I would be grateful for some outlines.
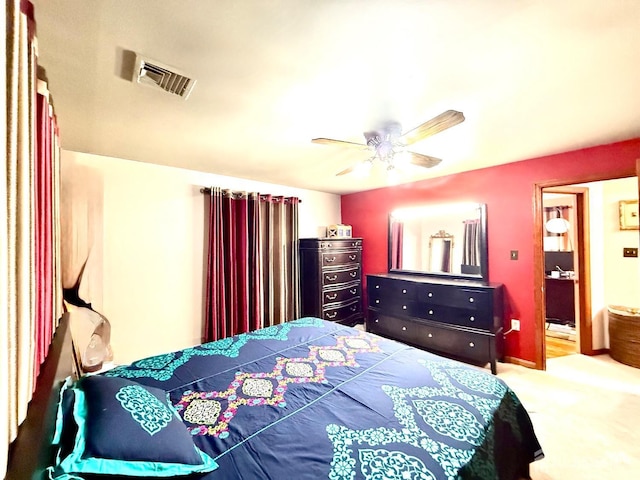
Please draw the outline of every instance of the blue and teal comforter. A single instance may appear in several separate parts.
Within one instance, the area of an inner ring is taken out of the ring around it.
[[[219,468],[201,477],[208,480],[233,479],[297,480],[302,479],[515,479],[528,476],[528,464],[543,456],[529,417],[515,394],[498,378],[488,372],[345,326],[309,317],[164,355],[144,359],[106,373],[110,376],[127,377],[145,385],[165,389],[197,446],[217,461]]]

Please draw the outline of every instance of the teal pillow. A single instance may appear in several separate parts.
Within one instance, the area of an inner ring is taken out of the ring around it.
[[[124,378],[99,376],[84,377],[72,388],[73,398],[72,403],[63,394],[60,406],[62,412],[58,417],[61,432],[54,438],[60,441],[58,458],[52,473],[53,478],[67,478],[71,475],[84,473],[113,475],[165,477],[207,472],[217,469],[217,464],[213,459],[196,447],[184,424],[171,405],[166,392],[160,389],[146,386]],[[63,444],[65,430],[74,432],[72,446]],[[72,420],[73,428],[68,428],[68,415]]]

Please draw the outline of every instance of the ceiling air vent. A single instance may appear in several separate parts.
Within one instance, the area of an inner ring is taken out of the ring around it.
[[[134,71],[133,80],[138,83],[160,89],[178,96],[186,100],[194,87],[196,80],[192,79],[177,71],[173,68],[156,61],[137,56],[136,59],[136,65]]]

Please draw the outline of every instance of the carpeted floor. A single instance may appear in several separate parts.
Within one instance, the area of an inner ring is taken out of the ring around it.
[[[510,364],[498,364],[498,374],[516,393],[529,412],[540,442],[546,457],[532,465],[531,474],[533,480],[588,480],[640,478],[640,370],[614,361],[607,355],[590,357],[579,354],[547,360],[547,372],[538,371]]]

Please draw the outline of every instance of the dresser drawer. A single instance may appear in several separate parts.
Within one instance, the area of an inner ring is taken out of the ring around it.
[[[418,285],[416,296],[417,301],[427,304],[440,305],[475,310],[483,310],[491,307],[492,297],[490,293],[485,291],[467,288],[453,288],[447,285],[427,284]]]
[[[348,249],[353,248],[362,249],[362,239],[357,239],[345,238],[343,239],[333,239],[323,240],[319,242],[319,248],[324,249]]]
[[[491,335],[475,333],[456,328],[448,328],[421,322],[382,315],[370,309],[367,321],[367,331],[391,338],[437,352],[453,353],[457,356],[475,360],[485,360],[490,356]]]
[[[322,300],[324,305],[335,303],[347,302],[356,298],[360,298],[361,294],[361,284],[356,284],[354,285],[348,285],[337,288],[325,289],[322,294],[323,300]]]
[[[352,316],[361,312],[360,298],[358,298],[346,304],[333,306],[329,305],[323,307],[323,312],[322,319],[330,321],[342,321],[347,319]]]
[[[472,328],[477,328],[487,330],[493,330],[493,318],[485,311],[473,309],[462,309],[413,301],[409,315],[440,323],[456,325]]]
[[[370,310],[367,320],[367,331],[398,340],[403,342],[415,344],[416,333],[415,322],[396,318],[380,314],[377,312]]]
[[[352,264],[361,264],[361,251],[357,250],[342,252],[323,252],[321,255],[322,267],[331,267]]]
[[[476,333],[454,328],[446,328],[428,324],[419,324],[415,329],[417,332],[417,339],[413,342],[429,350],[452,354],[456,356],[474,360],[486,360],[490,354],[490,343],[493,337],[488,334]]]
[[[356,265],[337,269],[327,270],[323,270],[322,275],[322,285],[325,286],[335,285],[345,283],[359,281],[360,279],[360,265]]]
[[[369,307],[379,309],[385,313],[391,315],[410,316],[415,307],[409,298],[405,298],[401,296],[390,297],[386,295],[380,295],[376,296],[375,294],[368,297]]]
[[[374,277],[368,277],[367,290],[369,298],[379,299],[384,298],[397,301],[398,302],[405,302],[415,297],[416,285],[410,282],[407,282]]]

